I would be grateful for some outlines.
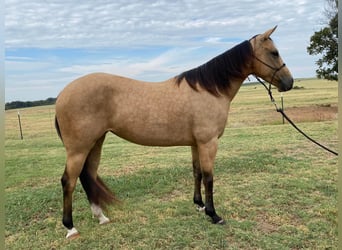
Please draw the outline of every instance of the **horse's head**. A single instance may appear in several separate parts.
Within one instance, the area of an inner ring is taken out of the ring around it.
[[[273,33],[277,26],[274,27],[274,28],[267,31],[263,34],[258,35],[249,40],[253,49],[254,54],[252,66],[253,68],[253,74],[263,79],[268,82],[277,87],[279,91],[287,91],[291,89],[293,85],[293,78],[289,70],[286,66],[281,57],[270,36]]]

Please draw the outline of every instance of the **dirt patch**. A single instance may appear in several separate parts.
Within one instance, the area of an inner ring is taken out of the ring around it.
[[[228,118],[230,127],[254,126],[265,125],[274,125],[282,123],[282,115],[274,109],[271,105],[270,108],[261,110],[254,109],[252,110],[236,109],[232,109],[230,113]],[[295,107],[285,107],[285,112],[288,117],[295,123],[308,122],[314,122],[336,120],[338,115],[338,109],[337,104],[325,104],[323,105],[315,105]]]
[[[338,112],[338,108],[337,105],[334,105],[329,104],[325,105],[317,105],[311,106],[297,107],[293,107],[285,108],[285,111],[288,116],[293,120],[297,122],[307,122],[324,121],[333,120],[337,119]]]

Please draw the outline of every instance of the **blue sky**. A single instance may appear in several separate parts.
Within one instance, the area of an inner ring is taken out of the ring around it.
[[[101,0],[93,1],[87,0],[79,1],[57,0],[6,0],[5,5],[5,102],[17,100],[39,100],[57,96],[64,86],[77,77],[94,72],[103,72],[112,73],[147,81],[162,81],[201,64],[241,42],[278,24],[277,30],[272,36],[282,56],[295,78],[314,77],[317,57],[309,56],[306,51],[311,35],[322,27],[325,21],[323,13],[325,1],[299,0],[295,1],[283,0],[261,1],[257,0],[222,0],[200,1],[181,0],[169,1],[165,0],[153,1]]]

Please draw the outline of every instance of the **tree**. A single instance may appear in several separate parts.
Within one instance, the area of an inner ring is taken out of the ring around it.
[[[56,98],[54,98],[50,97],[45,100],[31,101],[16,101],[10,102],[5,104],[5,110],[23,108],[30,107],[47,105],[51,105],[55,104],[56,100]]]
[[[327,0],[328,7],[325,10],[325,15],[328,20],[329,18],[328,26],[323,28],[319,31],[315,32],[313,36],[311,36],[310,40],[310,44],[307,48],[308,53],[311,55],[316,55],[320,54],[323,56],[315,62],[318,66],[318,68],[316,71],[318,78],[322,78],[330,80],[338,80],[338,0]]]

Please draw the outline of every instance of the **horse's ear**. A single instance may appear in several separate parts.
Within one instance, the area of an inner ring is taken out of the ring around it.
[[[274,28],[270,29],[263,34],[262,35],[262,39],[265,40],[269,39],[272,33],[276,30],[277,26],[277,24]]]

